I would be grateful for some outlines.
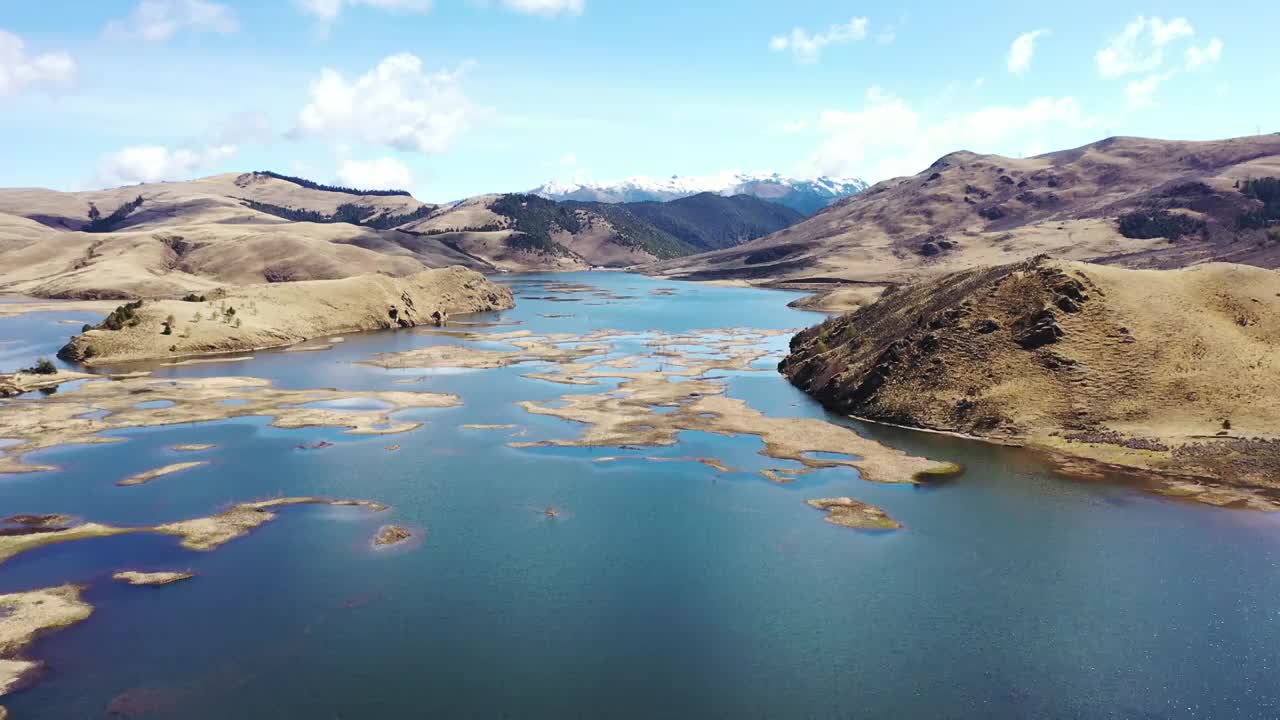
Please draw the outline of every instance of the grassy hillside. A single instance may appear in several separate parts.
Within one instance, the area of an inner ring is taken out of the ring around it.
[[[797,211],[749,196],[724,197],[709,193],[667,202],[620,203],[553,201],[529,193],[478,197],[438,210],[423,220],[408,223],[400,229],[406,232],[469,242],[471,250],[490,260],[515,261],[512,257],[494,257],[492,243],[481,243],[479,235],[502,235],[500,247],[525,255],[524,263],[552,262],[560,266],[565,260],[583,265],[626,266],[680,257],[750,241],[804,219]]]
[[[836,280],[896,284],[971,267],[1002,264],[1046,253],[1071,259],[1108,262],[1136,268],[1175,268],[1214,260],[1268,267],[1280,267],[1280,207],[1274,178],[1280,177],[1280,134],[1201,142],[1187,142],[1125,137],[1112,138],[1074,149],[1024,159],[955,151],[914,176],[886,180],[791,227],[742,246],[669,262],[654,269],[659,274],[692,279],[744,278],[768,283]]]
[[[736,246],[798,223],[805,218],[800,212],[784,206],[747,195],[725,197],[710,192],[666,202],[647,202],[618,205],[606,205],[599,203],[581,203],[599,211],[609,208],[620,209],[650,225],[658,231],[700,252]]]
[[[1280,272],[1239,265],[1211,264],[1180,270],[1136,270],[1038,258],[1015,264],[966,270],[888,292],[878,302],[799,333],[780,368],[795,385],[815,396],[833,411],[902,424],[1012,440],[1119,466],[1187,476],[1251,489],[1280,505],[1280,286]]]

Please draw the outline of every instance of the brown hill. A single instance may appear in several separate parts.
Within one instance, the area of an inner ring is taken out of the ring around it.
[[[1016,264],[962,271],[888,292],[876,303],[798,334],[779,370],[834,411],[894,423],[1029,444],[1065,455],[1136,470],[1159,472],[1161,489],[1216,503],[1242,502],[1280,507],[1280,272],[1239,265],[1209,264],[1182,270],[1135,270],[1038,258]],[[1169,480],[1180,476],[1196,483]]]
[[[487,195],[444,206],[427,205],[400,191],[363,191],[328,186],[267,172],[220,175],[188,182],[147,184],[94,192],[65,193],[41,189],[0,189],[0,291],[59,298],[170,297],[225,285],[340,278],[373,272],[402,277],[428,268],[457,264],[483,271],[624,267],[741,244],[802,220],[797,211],[752,197],[704,194],[667,203],[560,203],[530,195]]]
[[[297,211],[327,218],[344,206],[360,208],[361,221],[378,224],[380,219],[425,213],[435,209],[406,195],[364,195],[309,187],[266,173],[225,174],[188,182],[146,184],[104,191],[65,193],[41,189],[0,189],[0,290],[44,297],[111,298],[176,295],[223,285],[338,278],[372,272],[403,276],[431,267],[459,264],[479,268],[485,265],[442,244],[419,240],[409,246],[396,243],[401,234],[369,225],[291,221],[272,212]],[[92,220],[91,209],[96,207],[97,223]]]
[[[1241,181],[1280,175],[1280,138],[1279,134],[1209,142],[1182,142],[1119,137],[1070,150],[1024,159],[960,152],[947,155],[916,176],[885,181],[794,226],[740,247],[666,262],[651,269],[655,274],[692,279],[743,279],[766,284],[798,284],[817,288],[847,281],[895,284],[971,267],[1005,264],[1045,253],[1064,258],[1146,268],[1171,268],[1218,260],[1268,267],[1280,267],[1280,229],[1262,226],[1240,229],[1241,217],[1262,207],[1262,203],[1242,193]]]
[[[203,300],[147,300],[121,306],[99,325],[74,337],[59,353],[63,358],[92,365],[239,352],[291,345],[316,337],[351,332],[444,323],[450,314],[504,310],[514,305],[510,289],[492,282],[478,272],[456,267],[423,271],[399,279],[375,274],[339,279],[256,285],[212,292]]]
[[[399,227],[405,233],[432,238],[501,269],[584,269],[592,267],[628,267],[745,243],[801,221],[804,215],[790,208],[746,195],[725,197],[709,192],[665,202],[606,203],[600,202],[555,201],[529,194],[481,195],[437,210],[428,216]]]

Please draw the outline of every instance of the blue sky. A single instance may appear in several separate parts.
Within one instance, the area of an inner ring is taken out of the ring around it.
[[[90,2],[0,0],[0,185],[76,189],[262,168],[362,186],[405,186],[424,200],[443,201],[485,192],[525,190],[551,179],[609,181],[629,176],[710,175],[729,170],[856,176],[873,181],[922,169],[942,154],[960,149],[1018,155],[1062,149],[1116,134],[1204,140],[1280,130],[1280,53],[1273,44],[1280,4],[1269,2],[1135,4],[1127,1],[1056,3],[917,3],[744,0],[729,4],[680,0],[98,0]]]

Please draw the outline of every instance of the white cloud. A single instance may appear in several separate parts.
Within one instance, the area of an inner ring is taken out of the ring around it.
[[[229,144],[198,149],[181,148],[175,149],[159,145],[139,145],[125,148],[103,157],[97,165],[97,182],[103,187],[113,187],[138,183],[149,183],[167,180],[183,180],[191,178],[197,171],[235,154],[238,148]]]
[[[230,34],[239,31],[239,24],[233,9],[228,6],[206,0],[142,0],[127,18],[112,21],[107,24],[105,31],[108,36],[126,39],[139,39],[150,42],[165,42],[184,29],[194,32],[214,32],[222,34]]]
[[[368,73],[349,82],[337,71],[325,68],[310,86],[308,103],[299,113],[294,134],[306,137],[349,138],[402,150],[428,153],[443,151],[457,137],[469,129],[485,111],[474,106],[462,92],[459,82],[462,69],[430,73],[425,71],[420,58],[408,52],[386,57]]]
[[[345,6],[363,6],[395,12],[410,12],[423,13],[429,11],[433,5],[432,0],[295,0],[297,6],[305,13],[316,17],[326,24],[335,20],[341,13]]]
[[[1129,24],[1102,49],[1096,55],[1096,60],[1101,76],[1111,78],[1132,74],[1152,72],[1163,65],[1165,47],[1176,40],[1191,37],[1194,33],[1194,28],[1186,18],[1176,18],[1166,21],[1158,17],[1147,18],[1140,16]]]
[[[855,17],[845,24],[832,25],[827,30],[813,34],[802,28],[796,27],[788,35],[779,35],[771,38],[769,46],[772,51],[779,52],[790,50],[797,61],[808,64],[816,63],[819,59],[822,51],[826,46],[863,40],[867,37],[869,20],[865,17]]]
[[[803,133],[810,128],[810,121],[803,119],[798,119],[781,122],[775,126],[777,131],[781,133],[790,135]]]
[[[1131,81],[1126,85],[1125,94],[1128,105],[1131,109],[1138,109],[1154,105],[1154,95],[1161,85],[1177,74],[1171,71],[1164,73],[1154,73],[1140,80]]]
[[[25,41],[19,36],[0,29],[0,97],[16,94],[24,89],[44,85],[67,85],[75,78],[76,64],[69,54],[62,52],[55,52],[36,55],[29,55],[26,50]]]
[[[1214,37],[1202,48],[1191,46],[1186,50],[1186,66],[1188,70],[1194,70],[1218,62],[1221,56],[1224,45],[1221,39]]]
[[[810,162],[810,173],[832,176],[861,176],[881,179],[919,172],[943,155],[959,149],[1007,154],[1045,146],[1048,134],[1091,128],[1095,123],[1072,97],[1041,97],[1021,106],[990,106],[973,111],[943,116],[919,113],[902,99],[873,87],[867,94],[867,105],[856,111],[828,110],[819,115],[819,128],[826,134],[822,144]]]
[[[231,145],[238,145],[248,143],[267,143],[274,139],[275,135],[271,118],[266,113],[255,111],[245,111],[230,115],[224,119],[213,128],[211,134],[216,140],[218,144]]]
[[[1039,37],[1049,34],[1048,30],[1040,29],[1019,35],[1012,43],[1008,54],[1007,65],[1009,72],[1016,75],[1023,75],[1030,69],[1035,49],[1035,42]]]
[[[573,15],[579,15],[584,11],[585,0],[500,0],[503,6],[515,12],[533,15],[553,16],[562,14]]]
[[[411,185],[413,180],[411,171],[405,164],[391,157],[383,157],[364,162],[347,159],[342,162],[336,173],[339,183],[346,186],[362,189],[404,189]]]

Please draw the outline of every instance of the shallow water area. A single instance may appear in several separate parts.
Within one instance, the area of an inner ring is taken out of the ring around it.
[[[1260,718],[1280,716],[1280,608],[1280,522],[1276,517],[1173,502],[1123,486],[1063,481],[1033,453],[834,418],[770,369],[787,349],[788,334],[752,337],[746,349],[767,352],[748,369],[710,370],[728,396],[770,416],[825,419],[897,448],[966,467],[952,482],[922,486],[865,482],[852,467],[817,469],[763,455],[761,437],[684,430],[670,446],[512,447],[511,443],[578,437],[584,426],[522,409],[521,400],[559,407],[561,397],[609,393],[627,377],[590,377],[596,384],[574,386],[524,376],[558,369],[552,361],[481,370],[382,368],[361,363],[374,355],[446,344],[512,351],[508,343],[407,330],[349,334],[328,349],[305,352],[262,351],[238,362],[154,367],[156,377],[178,379],[238,375],[267,379],[280,389],[456,393],[463,406],[396,411],[392,420],[424,423],[416,431],[356,436],[336,427],[277,428],[262,416],[112,431],[116,443],[54,447],[26,457],[58,470],[0,477],[0,513],[63,513],[125,527],[212,515],[233,503],[284,495],[370,499],[392,508],[284,507],[276,520],[209,553],[183,549],[175,536],[131,535],[50,545],[0,563],[0,593],[79,581],[96,613],[82,624],[44,636],[27,653],[51,667],[39,685],[0,699],[16,718],[127,717],[153,718],[472,717]],[[501,278],[526,298],[514,310],[460,321],[520,324],[455,328],[478,333],[571,333],[567,347],[602,329],[624,334],[589,340],[611,348],[588,362],[636,361],[618,372],[681,371],[673,362],[721,358],[743,331],[800,328],[824,318],[785,307],[796,293],[682,283],[618,273],[572,273]],[[865,532],[832,525],[804,500],[846,496],[878,506],[905,526],[897,532]],[[196,578],[165,588],[134,588],[109,579],[118,570],[191,570]],[[373,533],[388,523],[425,531],[417,541],[385,553],[371,548]],[[130,489],[114,486],[123,477],[186,460],[210,463]],[[26,344],[46,355],[77,328],[41,326]],[[321,410],[386,411],[386,402],[353,397],[308,404]],[[844,462],[846,455],[813,452],[809,459]],[[216,447],[196,454],[172,449],[197,443]],[[665,339],[678,358],[654,355]],[[790,475],[790,482],[771,482],[764,470]],[[239,387],[226,404],[253,396]]]

